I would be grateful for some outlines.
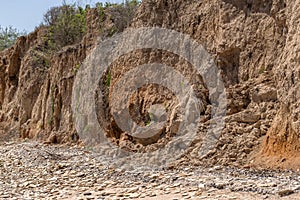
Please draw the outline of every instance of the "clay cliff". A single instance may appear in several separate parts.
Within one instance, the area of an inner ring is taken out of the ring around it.
[[[188,35],[204,46],[213,57],[221,74],[226,88],[227,108],[226,123],[218,141],[206,156],[200,158],[197,152],[201,149],[202,133],[210,122],[209,115],[210,103],[207,99],[208,94],[200,78],[193,82],[199,89],[199,96],[204,102],[204,119],[198,135],[186,153],[178,162],[183,164],[210,165],[258,166],[274,168],[300,168],[300,111],[298,107],[300,100],[299,88],[300,68],[300,0],[272,0],[268,1],[248,0],[200,0],[144,0],[139,7],[129,28],[150,27],[160,27],[174,30]],[[2,140],[9,140],[15,137],[34,139],[49,143],[74,143],[81,140],[74,126],[71,106],[72,90],[78,68],[99,41],[109,36],[99,32],[99,27],[104,25],[99,20],[99,12],[95,9],[90,9],[87,14],[87,33],[80,43],[65,47],[49,57],[42,52],[46,42],[43,40],[47,27],[40,27],[28,36],[20,37],[14,46],[0,53],[0,132]],[[119,145],[134,150],[142,145],[145,151],[169,140],[156,138],[149,141],[141,141],[135,140],[122,133],[111,118],[109,108],[110,103],[109,93],[120,76],[137,64],[145,64],[153,61],[172,64],[177,70],[185,72],[186,77],[191,78],[193,73],[188,64],[177,56],[160,50],[143,49],[134,52],[114,62],[107,76],[111,76],[110,90],[106,88],[104,83],[99,87],[107,96],[104,105],[100,105],[98,119],[110,130],[108,136]],[[140,89],[132,99],[132,112],[137,122],[144,123],[148,120],[146,115],[149,105],[167,101],[171,111],[176,109],[176,99],[158,95],[166,89],[153,85]],[[106,18],[105,25],[108,30],[112,26],[118,26],[119,17],[112,15]],[[170,120],[169,130],[176,126],[175,121]],[[166,139],[174,133],[166,131]]]

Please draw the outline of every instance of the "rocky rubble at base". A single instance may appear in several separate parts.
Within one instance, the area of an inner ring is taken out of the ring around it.
[[[281,196],[287,199],[299,199],[300,185],[300,172],[296,172],[284,171],[286,172],[248,169],[236,169],[227,167],[217,166],[210,168],[206,168],[187,166],[176,169],[142,170],[137,169],[131,170],[120,169],[102,161],[103,156],[93,152],[83,147],[52,146],[36,143],[29,142],[17,143],[4,143],[0,147],[0,199],[7,199],[124,199],[235,199],[277,199]]]

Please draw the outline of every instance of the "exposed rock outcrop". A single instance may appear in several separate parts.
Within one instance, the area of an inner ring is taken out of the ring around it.
[[[300,116],[299,107],[299,98],[300,100],[299,92],[300,88],[299,87],[300,48],[300,1],[286,1],[285,17],[286,15],[285,24],[286,22],[285,30],[286,34],[285,38],[286,40],[285,45],[280,56],[277,60],[276,66],[274,70],[276,77],[276,83],[278,92],[278,96],[281,107],[278,111],[277,116],[274,120],[266,138],[263,144],[262,152],[258,158],[259,162],[263,166],[282,166],[286,168],[299,168],[300,164],[299,160],[300,156],[300,137],[299,114]]]
[[[20,37],[14,46],[0,53],[0,109],[1,129],[5,130],[3,134],[3,138],[8,140],[12,137],[30,138],[52,143],[64,143],[75,142],[79,139],[73,124],[71,105],[71,98],[74,79],[79,68],[87,55],[96,44],[99,36],[106,36],[113,26],[122,26],[114,24],[115,18],[121,16],[113,16],[113,10],[105,12],[105,19],[100,19],[100,14],[98,9],[89,9],[87,15],[87,31],[85,36],[79,44],[64,47],[61,51],[53,54],[48,54],[46,39],[47,27],[40,27],[27,36]],[[6,134],[11,128],[14,135],[10,134]],[[126,27],[117,27],[116,30],[121,30]],[[102,29],[102,35],[98,32]]]
[[[299,65],[299,1],[187,1],[183,2],[162,0],[160,1],[144,1],[134,22],[134,27],[147,26],[156,26],[173,29],[190,35],[200,43],[204,45],[209,52],[215,56],[219,68],[222,72],[224,81],[228,89],[228,114],[226,126],[216,147],[206,161],[213,164],[218,163],[226,164],[232,162],[242,164],[249,163],[258,164],[264,164],[269,167],[281,166],[299,168],[297,164],[293,166],[285,164],[290,157],[299,153],[299,140],[297,124],[299,118],[295,117],[293,124],[291,118],[287,119],[289,115],[297,116],[297,80],[296,69]],[[270,163],[262,161],[262,157],[270,155],[284,157],[283,162],[277,163]],[[197,144],[191,150],[195,162],[200,163],[197,154]],[[259,151],[261,140],[267,133],[266,140],[262,145],[262,151]],[[248,160],[250,151],[254,156],[255,160]],[[167,10],[167,14],[161,13]],[[292,87],[294,92],[290,92]]]

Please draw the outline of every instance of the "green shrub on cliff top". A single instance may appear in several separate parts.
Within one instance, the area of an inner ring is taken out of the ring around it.
[[[62,6],[56,7],[51,8],[44,16],[44,21],[47,26],[49,26],[48,31],[48,42],[49,46],[59,48],[68,45],[74,44],[81,41],[83,37],[86,32],[86,10],[81,7],[74,4],[68,6],[65,2]]]
[[[0,51],[1,51],[12,46],[15,42],[18,37],[27,33],[24,32],[20,32],[15,28],[14,28],[11,26],[4,28],[0,26]]]
[[[88,5],[84,8],[83,8],[75,3],[73,4],[67,4],[64,0],[62,6],[54,7],[48,10],[46,14],[44,14],[44,25],[48,26],[48,34],[47,38],[48,48],[56,50],[62,47],[80,42],[85,34],[87,30],[87,10],[92,8]],[[108,34],[110,36],[117,32],[123,31],[125,27],[127,27],[133,16],[139,3],[139,0],[126,0],[125,3],[120,4],[104,3],[106,4],[98,3],[94,4],[98,10],[101,23],[105,20],[105,13],[106,9],[110,9],[109,10],[113,17],[112,17],[116,27],[111,27]]]

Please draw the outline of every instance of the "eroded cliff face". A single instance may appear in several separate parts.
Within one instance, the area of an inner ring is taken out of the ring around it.
[[[137,27],[146,26],[156,26],[173,29],[190,35],[205,47],[214,56],[219,68],[222,72],[223,79],[227,87],[228,109],[226,120],[226,125],[219,140],[211,154],[199,162],[197,154],[202,142],[197,143],[191,149],[191,153],[187,155],[189,162],[202,163],[205,159],[206,163],[219,164],[235,163],[242,164],[261,165],[267,167],[275,167],[279,166],[299,168],[299,164],[293,160],[299,153],[299,129],[297,125],[298,121],[297,96],[297,68],[299,64],[299,1],[226,1],[187,1],[183,2],[173,1],[144,1],[141,7],[141,11],[135,19],[133,26]]]
[[[263,144],[261,155],[258,159],[263,166],[268,165],[279,165],[288,168],[292,167],[295,168],[299,168],[300,162],[299,160],[300,156],[300,145],[299,106],[299,78],[300,56],[300,6],[300,1],[286,1],[287,6],[285,10],[286,22],[286,30],[285,45],[280,55],[276,60],[276,65],[274,68],[275,77],[280,105],[280,109],[278,110],[277,115],[273,122],[272,127],[269,129],[268,134]]]
[[[203,135],[210,122],[210,103],[207,99],[208,95],[200,78],[192,83],[200,89],[198,95],[204,103],[203,118],[199,133],[185,155],[178,162],[190,164],[252,165],[270,167],[300,168],[299,156],[300,148],[299,104],[300,24],[300,0],[251,1],[225,0],[182,1],[168,0],[144,0],[138,10],[130,28],[147,27],[159,27],[175,30],[188,35],[204,46],[214,58],[226,86],[227,100],[227,115],[225,119],[226,124],[218,141],[206,156],[200,157],[198,153],[202,143]],[[27,37],[21,37],[12,48],[0,53],[0,105],[1,137],[8,137],[14,134],[23,138],[32,138],[53,143],[66,143],[78,141],[79,137],[74,127],[71,106],[72,89],[78,67],[96,44],[99,26],[99,15],[92,8],[88,14],[88,32],[80,44],[66,47],[60,52],[49,58],[38,50],[44,46],[42,38],[45,30],[41,28]],[[161,51],[145,49],[134,52],[114,62],[110,69],[111,83],[108,90],[104,84],[108,77],[103,77],[102,89],[106,95],[105,105],[99,108],[98,118],[109,131],[108,137],[114,142],[133,151],[141,150],[141,146],[147,146],[143,150],[157,148],[169,140],[173,132],[166,132],[164,138],[153,138],[148,141],[139,141],[129,137],[120,131],[109,113],[110,97],[109,91],[113,89],[114,83],[127,71],[138,65],[154,62],[170,64],[180,71],[185,72],[185,77],[191,77],[193,71],[189,69],[189,64],[176,55]],[[140,89],[133,98],[131,111],[141,125],[147,121],[147,111],[151,104],[167,102],[171,111],[176,109],[176,99],[171,97],[167,99],[159,94],[167,91],[163,88],[154,85]],[[110,28],[117,20],[108,20],[106,26]],[[177,125],[169,118],[170,130]]]
[[[40,27],[28,36],[19,38],[14,46],[0,53],[0,69],[1,73],[0,78],[0,105],[1,137],[5,140],[9,140],[16,137],[36,139],[49,143],[64,143],[77,142],[79,138],[74,127],[73,123],[71,107],[71,99],[74,79],[79,68],[89,52],[93,49],[99,36],[105,37],[111,28],[115,26],[117,30],[124,29],[123,24],[119,25],[112,22],[121,16],[112,16],[113,12],[105,12],[105,19],[100,18],[100,11],[96,9],[89,9],[87,15],[87,32],[82,41],[78,44],[65,47],[58,52],[50,54],[47,51],[47,27]],[[101,27],[102,34],[98,33]]]
[[[15,46],[8,50],[4,51],[0,57],[2,61],[1,66],[2,73],[1,82],[2,87],[1,90],[2,95],[1,108],[1,117],[3,125],[8,126],[16,126],[15,131],[23,138],[38,138],[45,140],[50,133],[59,129],[65,130],[68,133],[73,130],[68,126],[71,122],[63,123],[68,114],[64,109],[63,101],[61,95],[69,96],[67,93],[72,91],[72,76],[74,77],[73,67],[76,61],[79,62],[80,57],[75,53],[81,50],[78,48],[69,48],[68,51],[63,52],[50,58],[45,58],[44,52],[40,50],[44,46],[42,38],[44,29],[40,29],[26,37],[19,38]],[[60,128],[60,121],[69,128],[66,129]],[[67,72],[73,73],[72,75]]]

